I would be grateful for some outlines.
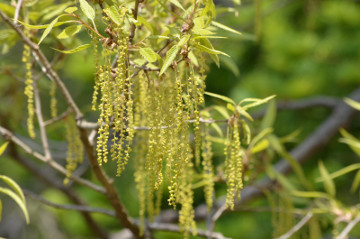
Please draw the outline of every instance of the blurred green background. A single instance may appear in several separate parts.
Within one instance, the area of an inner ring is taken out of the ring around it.
[[[276,94],[278,101],[293,100],[322,95],[342,98],[360,85],[360,2],[347,0],[323,0],[275,0],[257,1],[261,6],[256,10],[254,1],[242,1],[242,5],[231,11],[219,4],[217,20],[243,33],[239,36],[225,32],[219,34],[229,38],[214,41],[215,48],[226,52],[231,58],[221,58],[221,68],[212,63],[207,80],[207,91],[229,96],[237,102],[246,97],[265,97]],[[4,198],[3,222],[0,223],[0,232],[10,225],[19,225],[19,233],[9,238],[50,238],[54,239],[71,238],[91,238],[87,227],[78,213],[48,208],[29,198],[28,204],[31,215],[31,224],[27,227],[22,223],[21,213],[11,201]],[[22,91],[23,83],[8,74],[8,69],[20,77],[24,72],[11,62],[18,62],[21,56],[22,48],[19,43],[7,53],[4,46],[1,50],[6,53],[0,56],[0,97],[0,124],[14,130],[19,134],[26,135],[24,113],[26,109],[25,98]],[[96,121],[97,114],[91,112],[88,104],[91,100],[93,85],[92,57],[83,53],[71,55],[63,64],[57,67],[78,104],[84,106],[83,110],[90,121]],[[228,237],[237,238],[270,239],[272,232],[271,214],[267,212],[233,212],[221,217],[214,229]],[[327,109],[315,108],[306,110],[294,111],[287,110],[279,113],[274,127],[277,135],[284,136],[296,130],[302,130],[296,142],[287,145],[289,150],[311,133],[331,112]],[[9,157],[5,155],[0,158],[0,173],[10,176],[23,187],[39,193],[47,199],[60,203],[70,203],[64,195],[38,181]],[[324,151],[304,166],[307,175],[311,179],[318,177],[317,159],[322,159],[330,172],[359,161],[345,145],[339,144],[337,137]],[[137,218],[138,212],[137,197],[130,165],[125,173],[114,181],[117,186],[123,200],[131,215]],[[348,195],[353,174],[335,181],[339,192],[339,198],[350,204],[358,201],[358,195]],[[49,128],[51,141],[60,154],[64,153],[65,143],[57,140],[63,138],[64,130],[60,124],[55,124]],[[86,189],[74,185],[77,191],[95,206],[108,208],[102,197]],[[117,221],[103,215],[94,215],[103,226],[115,232],[120,229]],[[178,233],[157,233],[155,238],[183,238]],[[359,138],[359,116],[351,127],[351,132]],[[202,191],[198,190],[195,199],[196,204],[203,202]],[[257,200],[252,206],[260,206],[267,205],[266,200]],[[111,176],[115,165],[110,163],[105,166]],[[360,239],[360,229],[355,228],[351,235]],[[55,53],[43,46],[43,47],[49,56]],[[44,90],[49,86],[39,81]],[[48,96],[43,94],[44,104],[50,104],[45,100]],[[65,109],[60,103],[59,112]],[[200,227],[206,226],[202,221]],[[166,205],[166,195],[163,204]],[[220,191],[225,189],[218,186]]]

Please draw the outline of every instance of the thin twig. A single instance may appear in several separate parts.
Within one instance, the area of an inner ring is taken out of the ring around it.
[[[337,238],[338,239],[343,239],[347,238],[347,236],[352,229],[360,222],[360,213],[356,218],[349,222],[347,225],[340,234]]]
[[[54,118],[48,120],[44,122],[44,125],[47,126],[52,124],[58,121],[62,120],[68,116],[70,112],[69,108],[68,110],[67,110],[60,115]]]
[[[133,39],[134,39],[136,27],[135,23],[132,23],[130,27],[129,40],[130,43],[132,43]],[[136,21],[137,19],[138,13],[140,0],[135,0],[135,6],[133,10],[133,17]]]
[[[52,161],[52,158],[49,146],[49,144],[46,131],[44,122],[42,114],[41,106],[41,102],[37,85],[37,81],[34,81],[33,83],[34,91],[35,111],[37,118],[39,126],[40,131],[40,135],[44,151],[45,155],[45,158],[47,162]]]
[[[286,239],[290,238],[293,234],[299,230],[312,218],[313,214],[312,212],[308,212],[299,222],[286,233],[283,235],[275,239]],[[359,219],[360,221],[360,218]]]
[[[19,18],[20,11],[22,7],[23,3],[23,0],[19,0],[16,5],[16,7],[14,15],[14,19],[13,23],[16,25],[17,25],[17,21]]]
[[[11,132],[8,130],[0,126],[0,133],[4,138],[13,142],[17,145],[21,147],[25,152],[33,156],[42,162],[47,164],[52,168],[64,175],[68,175],[66,169],[56,162],[54,161],[48,161],[43,155],[38,152],[35,151],[29,146],[22,141]],[[106,193],[104,189],[104,188],[94,184],[91,182],[87,180],[71,175],[70,178],[76,182],[92,189],[100,193],[104,194]]]
[[[77,211],[93,213],[98,213],[106,215],[113,217],[117,217],[113,211],[106,209],[100,208],[96,208],[83,205],[79,205],[61,204],[55,203],[48,200],[47,200],[39,195],[35,194],[35,193],[28,190],[23,190],[25,195],[30,197],[31,198],[49,206],[55,208]]]

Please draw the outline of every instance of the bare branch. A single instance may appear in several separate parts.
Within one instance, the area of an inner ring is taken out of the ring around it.
[[[356,218],[349,222],[347,225],[340,234],[337,238],[338,239],[346,239],[348,234],[349,234],[349,233],[360,221],[360,213]]]
[[[83,205],[76,205],[60,204],[49,201],[42,197],[28,190],[23,190],[25,195],[30,197],[31,198],[40,202],[51,207],[68,210],[80,211],[82,212],[97,213],[104,214],[109,216],[114,217],[116,216],[114,212],[110,210],[101,208],[95,208]]]
[[[17,25],[17,21],[19,17],[20,11],[22,7],[23,3],[23,0],[19,0],[16,5],[16,7],[14,15],[14,19],[13,23],[16,25]]]
[[[283,235],[275,239],[286,239],[290,238],[293,234],[299,230],[312,218],[313,214],[312,212],[308,212],[299,222],[286,233]],[[360,221],[360,218],[359,219]]]
[[[11,132],[8,130],[0,126],[0,134],[5,138],[13,142],[17,145],[21,147],[25,152],[33,156],[44,163],[48,165],[52,168],[64,175],[66,175],[66,169],[56,162],[54,161],[48,161],[45,156],[44,156],[38,152],[34,151],[34,150],[23,142]],[[76,182],[92,189],[100,193],[104,194],[106,193],[104,189],[104,188],[94,184],[91,182],[87,180],[71,175],[70,178]]]
[[[52,124],[65,118],[69,115],[70,112],[69,109],[67,110],[60,115],[56,117],[51,119],[44,122],[44,125],[47,126]]]

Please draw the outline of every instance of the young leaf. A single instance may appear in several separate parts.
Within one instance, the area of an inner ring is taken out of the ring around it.
[[[226,119],[230,118],[230,115],[225,107],[216,105],[212,108],[218,112]]]
[[[323,179],[324,183],[324,185],[326,192],[332,196],[335,196],[336,191],[335,186],[335,185],[328,172],[326,168],[322,162],[323,161],[319,161],[319,167],[320,173]]]
[[[244,100],[239,103],[239,105],[245,102],[250,102],[248,101],[252,102],[251,101],[253,102],[242,107],[245,109],[247,109],[258,106],[267,102],[274,98],[277,95],[273,95],[266,98],[262,99],[257,99],[249,98]]]
[[[177,0],[171,0],[169,1],[177,7],[183,10],[184,11],[186,11],[179,1]]]
[[[114,5],[112,6],[108,9],[105,10],[107,10],[106,13],[111,19],[112,21],[118,25],[121,25],[122,23],[122,19],[116,7]]]
[[[334,179],[341,176],[353,171],[356,170],[360,169],[360,163],[356,163],[345,167],[337,171],[330,174],[330,178],[333,179]],[[318,178],[314,181],[317,182],[323,182],[323,178]]]
[[[292,191],[291,194],[297,197],[308,198],[322,198],[329,199],[329,197],[326,193],[314,191]]]
[[[2,202],[0,198],[0,221],[1,223],[2,213]]]
[[[211,48],[209,48],[205,46],[200,44],[197,44],[194,46],[201,50],[208,53],[216,55],[220,54],[230,57],[229,55],[221,51],[216,50]]]
[[[60,39],[65,39],[70,37],[78,33],[81,29],[82,25],[71,25],[73,26],[69,26],[64,29],[60,34],[58,34],[57,38]]]
[[[180,48],[178,45],[174,45],[167,51],[165,60],[164,61],[163,65],[160,71],[160,74],[161,76],[172,63],[175,59],[177,55]]]
[[[43,33],[38,43],[39,46],[43,40],[50,32],[54,26],[57,22],[60,17],[64,15],[60,15],[60,16],[54,19],[47,27]]]
[[[142,24],[147,27],[152,34],[154,33],[153,27],[151,25],[146,19],[141,16],[137,16],[137,21],[141,24]],[[162,37],[168,39],[168,37],[164,36],[159,36],[160,39]],[[147,37],[150,38],[150,37],[151,36]]]
[[[95,18],[95,12],[94,10],[86,0],[80,0],[80,6],[82,11],[86,16],[88,18],[93,21]]]
[[[226,31],[234,33],[240,35],[242,35],[242,33],[227,26],[215,21],[212,21],[211,24]]]
[[[360,169],[356,174],[351,187],[351,192],[354,193],[358,188],[360,184]]]
[[[243,116],[247,118],[248,120],[253,121],[253,119],[249,113],[243,108],[237,105],[235,107],[236,111],[238,114]]]
[[[207,47],[207,48],[214,49],[214,48],[209,40],[210,39],[202,38],[204,39],[199,39],[201,44]],[[217,67],[221,67],[220,66],[219,56],[218,55],[210,54],[210,56],[215,63],[216,63]]]
[[[235,103],[231,98],[221,95],[209,92],[205,92],[205,95],[211,96],[212,97],[217,98],[233,105],[235,105]]]
[[[9,142],[6,142],[0,146],[0,155],[2,155],[6,148]]]
[[[345,98],[344,101],[349,105],[355,109],[360,111],[360,102],[357,102],[349,98]]]
[[[23,193],[20,187],[15,181],[8,177],[4,175],[0,175],[0,180],[4,181],[7,185],[9,185],[14,191],[21,199],[21,200],[25,202],[25,198]]]
[[[92,45],[90,44],[86,44],[82,45],[70,50],[62,50],[51,48],[57,51],[61,52],[65,54],[70,54],[78,52],[90,47]]]
[[[359,156],[360,156],[360,145],[357,145],[356,142],[359,142],[358,139],[349,133],[344,129],[340,129],[340,132],[344,138],[340,139],[340,143],[341,142],[348,144],[351,149]]]
[[[159,60],[160,56],[150,48],[141,48],[140,50],[140,54],[148,61],[152,63],[153,62],[155,62],[158,58]]]
[[[18,22],[27,27],[27,28],[34,29],[44,29],[48,27],[51,23],[50,24],[40,25],[34,25],[28,24],[24,22],[18,20],[17,22]],[[69,20],[71,21],[57,22],[52,26],[55,27],[65,24],[69,23],[73,23],[75,21]]]
[[[9,189],[8,188],[0,187],[0,193],[2,193],[9,196],[10,197],[17,203],[23,212],[27,223],[28,224],[30,220],[29,219],[28,211],[27,211],[25,203],[19,196]]]
[[[75,7],[69,7],[64,10],[64,12],[71,14],[72,13],[78,10],[78,8],[74,6]]]
[[[275,101],[270,101],[267,108],[266,113],[263,119],[262,120],[261,125],[261,129],[265,129],[268,128],[273,127],[275,120],[277,111],[276,110],[276,105]]]
[[[190,35],[184,35],[179,41],[177,44],[178,47],[181,47],[187,43],[190,38]]]

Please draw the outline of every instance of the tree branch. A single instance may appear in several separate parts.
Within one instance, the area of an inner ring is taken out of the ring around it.
[[[17,145],[21,147],[25,152],[33,156],[44,163],[48,165],[52,168],[64,175],[66,175],[66,169],[56,162],[54,161],[48,161],[43,155],[38,152],[35,151],[30,147],[23,142],[11,132],[8,130],[0,126],[0,133],[4,138],[13,142]],[[76,182],[87,187],[91,188],[91,189],[100,193],[104,194],[106,193],[105,189],[87,180],[71,175],[70,178]]]
[[[286,233],[283,235],[275,239],[286,239],[290,238],[293,234],[299,230],[312,218],[313,214],[312,212],[308,212],[299,222]]]
[[[356,218],[349,222],[348,224],[343,230],[337,238],[338,239],[346,239],[348,234],[360,221],[360,213]]]

